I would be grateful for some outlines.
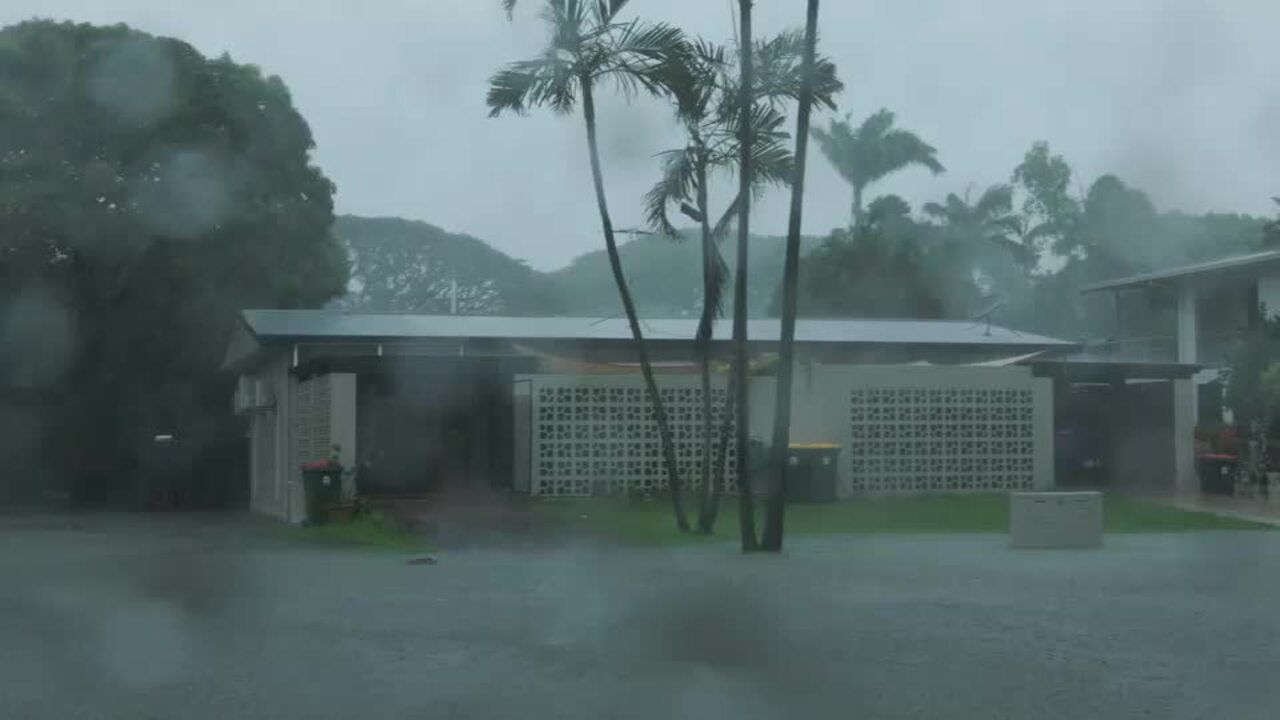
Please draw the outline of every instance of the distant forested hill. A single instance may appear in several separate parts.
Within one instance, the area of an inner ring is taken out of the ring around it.
[[[625,271],[641,315],[651,317],[695,317],[701,312],[702,276],[700,247],[695,234],[689,231],[681,241],[659,236],[643,236],[622,245],[620,250]],[[610,315],[622,312],[604,250],[599,250],[579,256],[566,267],[549,274],[559,306],[566,315]],[[750,249],[749,304],[751,316],[764,316],[779,287],[782,275],[784,237],[752,237]],[[732,272],[737,260],[732,239],[721,244],[721,251]],[[807,253],[820,243],[817,239],[805,238],[801,251]],[[732,302],[725,304],[725,314],[732,313]]]
[[[333,230],[347,251],[352,270],[347,293],[331,306],[351,310],[450,313],[456,304],[456,313],[479,315],[541,315],[555,312],[553,296],[546,276],[472,236],[448,232],[427,223],[396,218],[370,218],[346,215],[338,217]]]
[[[585,253],[560,270],[544,274],[468,235],[451,233],[427,223],[396,218],[370,218],[346,215],[337,218],[334,231],[347,250],[352,265],[348,293],[332,303],[332,307],[351,310],[450,313],[455,287],[459,314],[606,316],[622,313],[604,250]],[[650,317],[693,317],[699,313],[702,293],[700,255],[696,240],[677,240],[656,236],[645,236],[621,245],[624,269],[642,315]],[[752,240],[750,292],[752,315],[764,315],[781,279],[783,238],[757,237]],[[721,249],[731,268],[737,259],[728,240]],[[804,251],[817,247],[818,241],[806,239]]]
[[[1142,195],[1121,186],[1109,193],[1101,182],[1081,205],[1081,221],[1074,227],[1081,246],[1089,249],[1087,262],[1073,254],[1056,270],[1027,277],[1011,285],[975,281],[984,269],[984,254],[955,251],[969,241],[946,225],[907,217],[873,228],[871,235],[843,239],[808,237],[802,242],[801,315],[832,317],[971,317],[975,307],[1004,302],[998,321],[1017,329],[1065,337],[1087,337],[1097,323],[1091,314],[1112,312],[1104,308],[1091,310],[1078,291],[1083,284],[1130,273],[1256,250],[1265,220],[1245,215],[1158,213]],[[339,216],[333,230],[348,251],[352,272],[347,293],[331,306],[350,310],[450,313],[479,314],[609,317],[622,312],[604,250],[585,253],[560,270],[539,272],[470,235],[451,233],[427,223],[402,219]],[[624,269],[642,317],[695,317],[700,313],[702,292],[701,259],[696,235],[691,231],[679,240],[653,235],[638,237],[620,246]],[[755,236],[751,240],[750,315],[758,318],[774,312],[782,272],[784,241],[779,237]],[[735,266],[734,242],[728,238],[720,247],[730,268]],[[953,301],[950,295],[969,297],[965,302]]]

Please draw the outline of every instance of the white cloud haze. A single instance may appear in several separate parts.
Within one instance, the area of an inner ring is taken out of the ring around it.
[[[1271,213],[1270,196],[1280,192],[1280,44],[1273,42],[1280,4],[1258,0],[1083,0],[1073,3],[936,0],[893,2],[827,0],[822,11],[823,50],[835,60],[847,88],[839,103],[860,118],[884,105],[898,113],[899,123],[937,146],[949,173],[936,178],[921,170],[907,171],[873,190],[900,193],[916,206],[950,192],[1005,180],[1032,141],[1045,138],[1076,168],[1081,184],[1108,171],[1147,191],[1161,208]],[[401,215],[476,235],[540,268],[553,268],[601,245],[579,119],[536,112],[526,118],[487,119],[484,98],[488,76],[505,62],[529,56],[540,46],[542,28],[535,16],[537,0],[523,0],[515,23],[507,23],[496,0],[224,0],[218,4],[175,0],[8,0],[0,9],[5,25],[35,16],[100,23],[124,22],[147,32],[183,38],[208,55],[228,54],[284,78],[317,138],[316,160],[338,185],[338,211],[369,215]],[[679,133],[661,104],[609,101],[602,111],[602,134],[611,202],[620,228],[640,223],[640,197],[657,175],[653,153],[678,143]],[[731,38],[730,0],[632,0],[630,12],[669,21],[715,40]],[[847,222],[848,189],[818,155],[811,164],[805,230],[815,234]],[[804,4],[798,0],[757,0],[759,34],[801,24]],[[758,230],[780,234],[785,227],[786,196],[777,192],[758,206]]]

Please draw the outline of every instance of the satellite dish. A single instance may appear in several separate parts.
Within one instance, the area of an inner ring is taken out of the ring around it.
[[[987,307],[987,308],[973,316],[973,320],[990,320],[991,316],[1005,305],[1004,300],[997,300]]]
[[[993,315],[1005,305],[1004,300],[997,300],[982,311],[973,316],[974,324],[970,327],[975,327],[979,324],[985,322],[984,336],[990,336],[992,319]]]

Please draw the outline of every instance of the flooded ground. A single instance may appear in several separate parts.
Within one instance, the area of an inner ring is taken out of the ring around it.
[[[1218,532],[1113,536],[1102,551],[1015,552],[996,535],[797,538],[784,557],[741,557],[731,545],[660,549],[618,549],[569,544],[447,550],[436,565],[406,565],[404,556],[302,545],[274,525],[240,516],[0,516],[0,718],[646,718],[907,717],[996,718],[1271,718],[1280,704],[1280,688],[1269,678],[1280,662],[1280,533]]]

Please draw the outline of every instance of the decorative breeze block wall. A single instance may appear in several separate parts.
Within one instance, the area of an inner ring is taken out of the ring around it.
[[[640,378],[628,376],[535,376],[532,380],[532,494],[552,496],[586,496],[594,494],[630,494],[660,491],[668,486],[658,431],[648,394]],[[702,393],[697,377],[659,377],[660,389],[675,441],[678,472],[684,489],[701,486],[702,440]],[[725,387],[713,387],[713,452],[718,441],[726,400]],[[725,467],[726,491],[736,492],[736,454],[731,441]]]
[[[330,457],[330,410],[331,404],[330,379],[328,375],[322,375],[293,384],[293,451],[294,462],[291,471],[296,471],[299,465],[310,461],[326,459]]]
[[[1029,388],[892,386],[888,387],[854,387],[848,390],[849,443],[845,462],[851,463],[851,487],[855,492],[886,493],[926,491],[988,491],[1033,489],[1035,480],[1036,429],[1033,391]]]

